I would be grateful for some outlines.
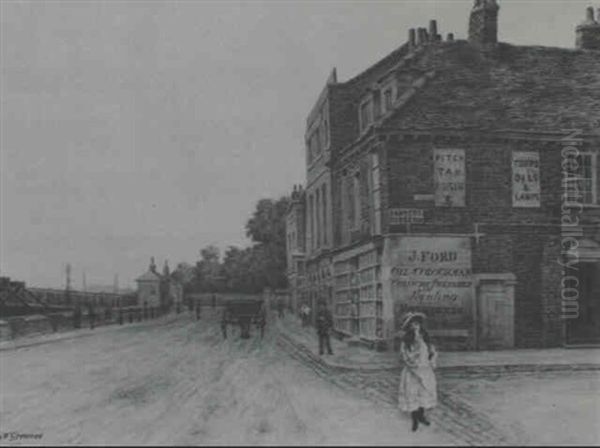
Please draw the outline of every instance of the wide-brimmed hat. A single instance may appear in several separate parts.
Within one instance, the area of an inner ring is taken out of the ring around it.
[[[406,313],[402,320],[401,329],[404,331],[411,321],[415,319],[419,319],[422,321],[426,319],[426,315],[424,313],[420,312],[409,312],[407,313]]]

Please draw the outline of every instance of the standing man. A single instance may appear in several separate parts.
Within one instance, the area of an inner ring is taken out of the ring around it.
[[[325,302],[319,302],[317,315],[316,318],[316,326],[319,339],[319,354],[323,356],[325,345],[329,355],[333,354],[331,347],[330,340],[330,331],[333,326],[333,320],[332,315],[330,311],[327,307]]]
[[[259,329],[260,331],[261,339],[263,339],[264,335],[264,331],[266,324],[266,314],[264,301],[260,306],[260,307],[259,311],[256,317],[256,325]]]
[[[304,303],[301,308],[302,327],[306,327],[308,325],[310,317],[310,307],[305,303]]]

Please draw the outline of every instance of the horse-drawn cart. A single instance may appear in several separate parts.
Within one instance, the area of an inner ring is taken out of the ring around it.
[[[253,323],[260,330],[261,338],[264,334],[264,328],[266,325],[266,320],[264,300],[260,299],[230,299],[225,304],[221,322],[221,326],[224,338],[227,338],[227,325],[240,325],[241,338],[246,339],[250,338],[250,328]]]

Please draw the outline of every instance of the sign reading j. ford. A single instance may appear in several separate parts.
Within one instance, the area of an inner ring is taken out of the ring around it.
[[[386,240],[383,267],[384,283],[391,299],[394,313],[394,331],[399,331],[402,315],[408,311],[421,311],[427,315],[429,328],[437,330],[471,330],[473,322],[473,284],[471,264],[471,246],[469,237],[392,237]]]

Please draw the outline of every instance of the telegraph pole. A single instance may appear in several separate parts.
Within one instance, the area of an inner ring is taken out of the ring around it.
[[[66,287],[65,292],[66,302],[69,307],[71,304],[71,267],[70,263],[67,263],[66,266],[65,270],[66,278]]]

